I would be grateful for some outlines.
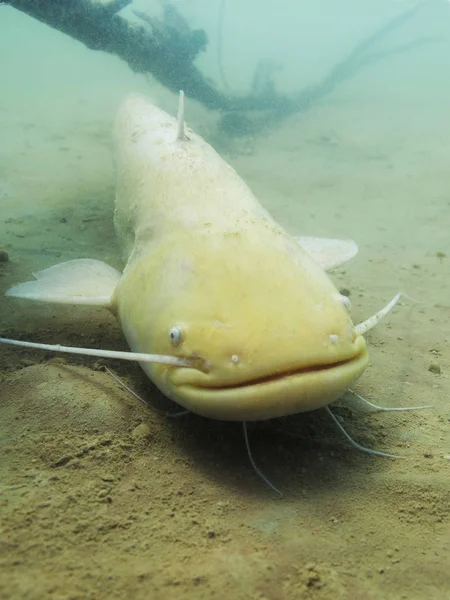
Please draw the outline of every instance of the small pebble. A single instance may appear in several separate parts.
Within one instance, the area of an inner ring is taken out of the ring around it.
[[[142,439],[146,438],[150,436],[150,430],[149,426],[145,423],[142,423],[135,427],[131,434],[132,438],[136,440]]]
[[[67,360],[61,357],[54,357],[45,362],[47,363],[45,364],[49,364],[57,366],[62,365],[68,365]],[[32,363],[35,364],[37,363]]]
[[[439,364],[435,362],[431,362],[428,368],[428,370],[431,372],[435,374],[440,374],[441,372],[441,368]]]
[[[0,248],[0,262],[4,262],[4,263],[9,261],[9,257],[8,253],[4,250],[1,250]]]

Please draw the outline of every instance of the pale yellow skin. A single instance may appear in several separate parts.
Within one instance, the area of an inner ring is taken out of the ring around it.
[[[177,140],[177,121],[141,97],[130,97],[118,113],[115,131],[117,183],[115,225],[128,262],[114,293],[112,305],[132,351],[203,359],[203,370],[146,363],[140,365],[163,393],[187,409],[210,418],[230,420],[261,420],[319,408],[336,400],[366,368],[368,358],[364,339],[353,331],[353,325],[339,293],[325,272],[261,206],[250,190],[233,169],[199,136],[187,129],[187,139]],[[181,344],[173,345],[168,332],[174,326],[182,331]]]

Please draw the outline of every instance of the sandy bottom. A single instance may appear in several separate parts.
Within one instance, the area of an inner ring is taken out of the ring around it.
[[[422,303],[403,302],[367,336],[372,364],[354,388],[368,399],[386,406],[434,405],[432,409],[402,413],[370,413],[349,395],[335,409],[348,431],[360,444],[406,457],[396,461],[366,455],[352,449],[323,411],[248,426],[251,446],[257,464],[284,495],[278,498],[257,476],[248,461],[240,424],[209,421],[193,415],[171,419],[166,413],[177,410],[154,389],[137,366],[0,347],[0,597],[15,599],[102,599],[313,598],[318,600],[357,599],[445,599],[450,590],[450,370],[449,189],[448,142],[450,138],[449,97],[433,78],[417,90],[386,88],[376,99],[370,90],[372,71],[324,103],[263,138],[241,142],[226,157],[253,188],[264,205],[293,233],[353,238],[361,245],[358,257],[332,275],[338,287],[349,289],[355,323],[375,312],[401,289]],[[28,279],[31,272],[71,258],[92,257],[122,267],[112,225],[114,189],[110,138],[111,120],[124,90],[146,89],[172,107],[174,98],[115,66],[114,94],[97,84],[56,94],[40,87],[32,98],[20,78],[10,78],[10,94],[1,97],[0,117],[3,136],[0,179],[0,246],[10,254],[7,262],[0,263],[0,316],[2,336],[52,343],[126,350],[119,328],[110,314],[98,309],[47,306],[3,298],[3,292],[12,284]],[[192,126],[207,134],[214,118],[194,106]],[[104,369],[105,364],[149,403],[144,407],[116,383]],[[89,52],[79,48],[81,63]]]

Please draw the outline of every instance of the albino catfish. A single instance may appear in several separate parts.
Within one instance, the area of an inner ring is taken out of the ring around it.
[[[358,252],[355,242],[312,238],[295,238],[284,230],[259,203],[250,189],[204,139],[184,126],[184,94],[180,93],[178,119],[173,118],[142,97],[130,96],[118,112],[115,127],[115,153],[116,175],[115,226],[126,263],[123,274],[100,261],[90,259],[70,260],[35,274],[35,279],[10,288],[6,295],[47,302],[102,306],[112,311],[118,320],[132,352],[124,353],[0,340],[33,347],[138,360],[146,374],[164,394],[188,410],[210,418],[235,421],[262,420],[320,408],[338,399],[365,370],[369,359],[363,334],[394,306],[400,294],[378,313],[355,327],[349,315],[349,300],[340,294],[324,270],[338,266]]]

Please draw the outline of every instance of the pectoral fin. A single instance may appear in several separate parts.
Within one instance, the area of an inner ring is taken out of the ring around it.
[[[39,272],[33,274],[35,280],[22,283],[10,288],[5,295],[44,302],[54,303],[101,306],[106,308],[110,307],[113,293],[121,275],[119,271],[100,261],[92,259],[77,259],[58,264]]]
[[[353,240],[344,240],[324,238],[308,237],[295,237],[296,241],[300,244],[305,251],[321,265],[324,270],[330,270],[343,264],[352,258],[358,253],[358,245]]]

